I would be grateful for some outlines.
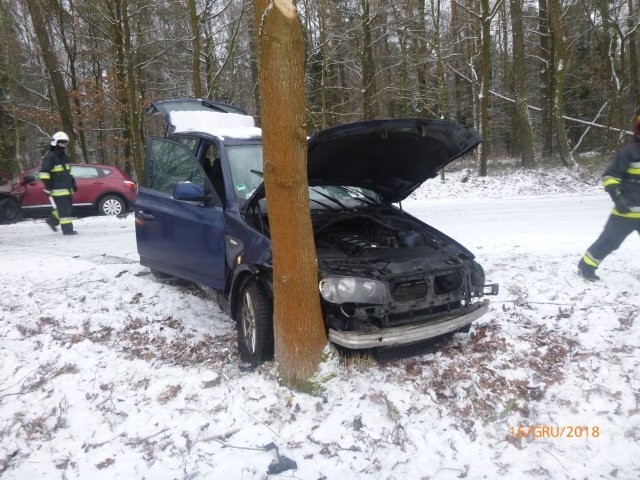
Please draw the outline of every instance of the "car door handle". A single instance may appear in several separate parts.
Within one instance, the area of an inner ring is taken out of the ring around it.
[[[151,213],[152,212],[139,210],[139,211],[136,212],[136,216],[137,216],[142,219],[147,220],[154,220],[155,218],[155,216]]]

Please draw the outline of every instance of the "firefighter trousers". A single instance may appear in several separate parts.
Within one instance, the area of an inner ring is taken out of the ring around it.
[[[634,218],[628,218],[611,214],[602,232],[596,241],[590,246],[584,256],[593,262],[595,268],[612,252],[618,248],[626,238],[629,235],[635,230],[640,234],[640,219]]]
[[[55,203],[56,207],[49,215],[47,219],[47,224],[54,226],[60,225],[63,233],[72,231],[73,227],[71,214],[72,212],[72,196],[55,196],[51,197]]]

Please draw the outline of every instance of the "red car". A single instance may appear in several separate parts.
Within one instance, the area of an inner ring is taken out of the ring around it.
[[[74,194],[72,199],[75,214],[82,211],[104,215],[119,215],[130,211],[137,196],[137,184],[119,168],[114,166],[91,164],[71,164],[71,172],[75,179],[78,189]],[[22,173],[13,184],[11,194],[19,203],[23,214],[29,216],[47,215],[51,209],[49,198],[44,192],[44,185],[39,179],[39,166]]]

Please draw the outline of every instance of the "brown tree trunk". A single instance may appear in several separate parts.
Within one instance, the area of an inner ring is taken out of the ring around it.
[[[554,76],[553,72],[554,54],[551,44],[551,36],[549,26],[549,20],[547,0],[538,0],[538,25],[540,41],[540,57],[542,60],[542,66],[540,74],[541,85],[540,92],[540,96],[542,112],[541,116],[542,152],[543,157],[550,158],[553,154],[553,126],[552,103],[554,84]]]
[[[564,35],[564,25],[562,20],[560,0],[548,0],[549,22],[551,33],[551,42],[555,60],[554,67],[554,72],[555,80],[552,99],[553,99],[553,118],[556,141],[561,162],[565,166],[573,166],[575,162],[569,148],[569,144],[566,132],[564,117],[564,98],[568,56],[566,49]]]
[[[255,4],[256,28],[260,53],[259,76],[264,158],[264,178],[268,205],[273,254],[274,324],[275,357],[280,373],[287,383],[294,385],[308,379],[315,371],[320,361],[326,338],[320,306],[315,248],[310,215],[306,161],[307,151],[306,112],[304,89],[304,40],[298,14],[291,0],[257,0]]]
[[[196,8],[196,0],[188,0],[188,12],[189,24],[191,29],[192,39],[192,70],[193,88],[194,96],[198,98],[202,98],[203,92],[201,78],[200,60],[201,50],[200,30],[199,25],[199,20]]]
[[[631,88],[631,100],[634,108],[634,112],[640,112],[640,69],[638,55],[638,40],[639,36],[637,29],[634,29],[634,22],[637,16],[640,3],[638,0],[629,0],[628,11],[628,17],[627,24],[630,31],[628,53],[629,51],[629,77]]]
[[[57,56],[53,48],[52,43],[46,28],[43,16],[46,12],[38,2],[30,0],[26,2],[40,48],[42,52],[42,58],[50,76],[62,128],[71,138],[76,139],[76,134],[73,127],[73,122],[72,111],[63,76],[59,66]],[[73,161],[76,161],[73,149],[70,149],[69,154]]]
[[[513,36],[513,69],[516,122],[518,126],[518,137],[521,141],[519,146],[520,150],[521,164],[524,167],[531,167],[534,163],[534,146],[532,124],[529,112],[528,105],[526,78],[526,65],[524,39],[524,29],[522,15],[522,0],[511,0],[511,20]]]
[[[481,64],[481,81],[479,123],[479,128],[483,141],[479,148],[480,159],[479,160],[479,176],[487,176],[487,164],[491,139],[489,124],[489,88],[491,77],[491,16],[488,0],[481,0],[481,56],[480,60]]]
[[[375,66],[373,51],[371,28],[371,20],[370,15],[369,0],[361,0],[362,12],[363,43],[362,52],[362,81],[363,103],[363,119],[372,119],[376,118],[378,111],[376,100],[377,88],[376,89]]]
[[[67,55],[67,61],[69,72],[69,80],[72,94],[70,95],[74,114],[74,124],[77,125],[77,145],[82,153],[82,158],[85,163],[89,163],[89,157],[84,122],[84,114],[81,103],[80,94],[80,86],[76,67],[78,38],[75,25],[72,25],[70,34],[66,28],[65,15],[65,10],[59,1],[55,0],[48,0],[48,4],[47,9],[56,13],[60,30],[60,40],[64,48]],[[71,16],[75,15],[74,4],[70,2],[69,7]]]

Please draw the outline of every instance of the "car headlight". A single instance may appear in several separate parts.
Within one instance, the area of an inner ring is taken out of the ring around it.
[[[332,277],[322,278],[319,283],[319,290],[323,299],[329,302],[337,304],[350,303],[379,304],[383,304],[387,302],[387,290],[384,283],[376,280],[354,277]]]

